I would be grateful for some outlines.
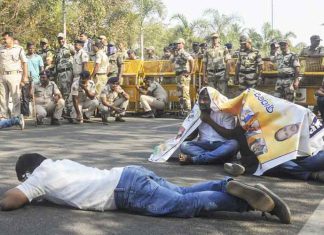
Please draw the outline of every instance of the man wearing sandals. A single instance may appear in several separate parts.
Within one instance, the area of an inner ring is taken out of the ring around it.
[[[41,197],[59,205],[65,205],[84,210],[104,211],[109,210],[122,210],[148,216],[164,216],[188,218],[214,211],[246,212],[255,210],[272,214],[279,218],[282,223],[290,223],[291,217],[289,208],[283,200],[263,185],[259,184],[252,186],[239,182],[231,178],[198,183],[188,187],[182,187],[169,182],[144,167],[138,166],[115,167],[109,170],[103,170],[85,166],[70,160],[58,160],[54,161],[36,153],[21,155],[16,164],[16,172],[18,179],[22,184],[5,192],[0,202],[0,211],[7,211],[17,209],[34,200]]]

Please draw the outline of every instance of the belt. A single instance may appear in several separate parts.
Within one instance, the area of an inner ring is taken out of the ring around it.
[[[176,77],[177,76],[188,73],[188,71],[177,71],[176,73]]]
[[[285,79],[286,78],[293,78],[294,76],[294,74],[279,74],[279,76],[278,74],[279,78]]]
[[[16,70],[14,71],[5,71],[1,74],[5,75],[18,74],[22,73],[21,72],[21,71]]]
[[[56,72],[60,73],[68,71],[72,71],[72,69],[70,68],[66,68],[64,69],[60,69]]]
[[[210,72],[214,72],[215,73],[220,72],[225,70],[225,68],[221,68],[221,69],[207,70]]]
[[[96,75],[106,75],[106,73],[96,73]]]
[[[240,70],[240,72],[244,74],[254,73],[257,71],[255,70]]]

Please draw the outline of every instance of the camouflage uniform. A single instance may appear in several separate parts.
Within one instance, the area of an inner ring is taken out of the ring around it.
[[[192,60],[193,59],[191,55],[183,49],[180,50],[179,49],[173,58],[171,62],[175,63],[176,80],[178,85],[178,89],[180,93],[179,95],[180,103],[182,98],[183,99],[185,107],[183,108],[187,111],[191,110],[190,89],[190,83],[191,79],[190,75],[186,75],[189,71],[188,64],[188,60]]]
[[[278,71],[278,78],[276,82],[274,96],[285,99],[289,101],[293,101],[294,99],[294,90],[291,88],[295,79],[295,69],[296,67],[300,67],[298,56],[294,53],[293,53],[289,51],[286,53],[282,53],[275,57]]]
[[[64,45],[57,50],[55,62],[56,66],[57,79],[57,83],[58,87],[60,90],[64,99],[68,97],[71,90],[72,80],[73,82],[73,77],[72,68],[73,68],[71,51],[69,47],[65,45]]]
[[[258,66],[262,65],[263,63],[261,56],[258,50],[254,48],[249,49],[251,50],[243,50],[241,49],[238,53],[238,59],[237,63],[240,65],[239,68],[239,88],[241,91],[250,88],[254,88],[257,86],[258,80]]]
[[[324,47],[320,46],[316,47],[317,48],[312,48],[309,46],[304,48],[303,48],[301,52],[300,53],[300,57],[305,57],[320,56],[324,56]]]
[[[112,77],[117,77],[119,76],[118,72],[121,67],[123,63],[123,54],[118,52],[108,56],[109,62],[109,67],[108,80]]]
[[[231,57],[227,49],[219,45],[216,45],[215,47],[209,48],[205,51],[203,59],[203,63],[205,64],[206,72],[207,77],[209,86],[213,87],[223,94],[227,93],[226,69],[226,65],[225,61],[229,60]]]

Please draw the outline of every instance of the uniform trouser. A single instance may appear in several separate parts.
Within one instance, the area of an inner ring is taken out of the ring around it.
[[[216,89],[221,93],[224,95],[228,94],[227,93],[227,82],[225,76],[225,70],[215,73],[211,71],[207,71],[207,73],[208,85],[215,88]]]
[[[116,114],[116,116],[120,115],[124,116],[126,113],[127,108],[129,103],[129,100],[128,100],[123,97],[121,97],[114,101],[114,106],[125,110],[125,111],[119,114]],[[105,114],[109,114],[113,112],[113,110],[102,104],[101,103],[99,107],[101,114],[107,115]]]
[[[21,92],[22,92],[21,99],[21,113],[26,116],[29,116],[30,114],[29,106],[30,98],[30,84],[26,84],[22,87]]]
[[[56,103],[52,101],[48,103],[45,105],[40,105],[36,104],[36,110],[37,120],[41,120],[40,121],[44,118],[48,116],[51,116],[52,118],[59,119],[61,118],[65,102],[63,99],[59,99],[57,103]]]
[[[97,97],[99,97],[102,90],[106,84],[108,79],[106,74],[100,75],[97,74],[94,79],[94,80],[96,87],[96,91]]]
[[[66,100],[69,95],[71,91],[71,87],[73,79],[73,75],[72,71],[63,71],[65,72],[58,73],[57,78],[57,83],[58,87],[62,94],[64,100]]]
[[[165,102],[164,102],[161,100],[159,100],[154,97],[146,95],[141,95],[140,98],[140,102],[145,112],[151,111],[152,109],[163,110],[165,106]]]
[[[0,129],[5,128],[7,128],[15,125],[19,125],[19,118],[17,117],[13,117],[9,119],[0,119]]]
[[[257,85],[258,81],[258,77],[257,73],[254,72],[250,73],[244,73],[240,72],[239,75],[239,90],[241,91],[245,90],[249,88],[255,88]]]
[[[87,100],[83,102],[79,102],[79,109],[81,113],[81,114],[84,113],[84,115],[88,118],[90,118],[92,114],[93,114],[97,107],[98,107],[99,103],[97,99],[92,99],[94,100],[87,99]],[[70,115],[71,118],[77,118],[77,114],[75,109],[73,105],[72,111]],[[82,119],[82,115],[81,116]],[[84,110],[86,111],[83,111]]]
[[[242,212],[247,211],[249,207],[247,202],[231,195],[226,192],[226,185],[232,179],[227,177],[223,180],[208,181],[200,183],[187,187],[182,187],[169,182],[143,167],[137,166],[129,166],[124,169],[118,184],[114,191],[114,197],[117,208],[133,212],[144,215],[155,216],[166,216],[187,218],[201,215],[203,213],[214,211],[227,211]]]
[[[274,96],[280,98],[293,102],[294,100],[294,95],[295,91],[292,89],[292,85],[294,81],[294,79],[292,78],[278,78],[276,82],[275,87]]]
[[[317,98],[317,102],[318,108],[320,112],[322,118],[324,121],[324,96],[318,96]]]
[[[22,75],[20,74],[12,74],[10,75],[0,75],[0,114],[1,114],[6,117],[13,116],[11,117],[19,116],[21,112],[21,93],[20,84]],[[11,113],[10,114],[9,105],[9,94],[11,95],[13,104],[13,108]]]
[[[176,79],[179,93],[179,101],[182,102],[182,98],[184,103],[184,108],[185,110],[190,111],[191,109],[190,90],[190,85],[191,77],[189,76],[180,75],[176,77]]]

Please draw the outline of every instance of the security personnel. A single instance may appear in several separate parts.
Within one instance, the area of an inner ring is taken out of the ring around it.
[[[193,42],[192,45],[192,52],[190,53],[191,55],[194,59],[198,59],[201,53],[200,52],[199,42]]]
[[[280,50],[279,47],[280,47],[278,43],[274,40],[270,42],[270,58],[275,57],[280,54]]]
[[[4,45],[0,46],[0,115],[7,117],[19,117],[21,110],[21,87],[28,83],[27,66],[27,59],[24,50],[21,46],[14,44],[13,32],[4,32],[2,35]],[[9,102],[9,95],[12,97],[13,107],[11,114],[8,106]]]
[[[226,78],[227,78],[226,64],[231,57],[226,47],[221,46],[218,33],[211,34],[212,46],[206,50],[203,59],[203,78],[204,84],[208,84],[209,86],[213,87],[226,96],[227,90],[227,82]]]
[[[237,54],[238,54],[238,58],[236,66],[235,82],[239,84],[239,90],[242,91],[249,88],[255,88],[258,84],[261,79],[261,75],[263,63],[261,56],[258,50],[252,47],[252,43],[251,39],[244,35],[240,36],[240,49]]]
[[[53,61],[54,57],[54,55],[53,50],[50,49],[48,39],[44,38],[43,37],[40,41],[40,50],[36,53],[42,57],[44,66],[49,66],[47,57],[48,58],[51,57]]]
[[[72,66],[73,68],[72,62],[73,58],[72,57],[72,52],[68,46],[66,45],[64,35],[63,33],[59,33],[57,36],[59,47],[56,53],[56,59],[55,59],[57,78],[57,84],[59,88],[64,99],[68,97],[70,92],[73,79]]]
[[[36,109],[36,117],[38,126],[43,124],[43,119],[48,116],[51,116],[51,125],[60,125],[59,119],[61,118],[63,109],[65,103],[57,86],[54,81],[49,81],[48,76],[48,71],[41,71],[40,74],[40,83],[34,84],[32,91],[34,94]]]
[[[83,49],[83,46],[84,42],[78,39],[74,41],[74,43],[75,53],[73,57],[73,82],[79,78],[79,74],[83,71],[85,70],[85,65],[89,60],[89,56],[87,52]]]
[[[294,98],[294,93],[297,88],[298,90],[299,82],[299,71],[300,65],[298,57],[294,52],[290,52],[288,42],[285,38],[279,41],[281,52],[276,58],[276,62],[278,71],[278,78],[275,85],[275,91],[274,96],[293,102]]]
[[[123,62],[124,64],[123,58],[123,54],[117,51],[117,49],[114,44],[115,43],[110,42],[108,45],[108,56],[109,62],[108,79],[114,77],[118,77],[120,81],[121,79],[121,78],[123,67]]]
[[[153,46],[149,46],[151,47],[145,48],[146,53],[146,57],[145,60],[150,61],[158,60],[159,59],[158,56],[155,55],[155,48]]]
[[[161,60],[170,60],[172,55],[171,52],[171,50],[169,46],[165,47],[163,49],[163,54],[161,58]]]
[[[190,54],[184,50],[185,43],[185,39],[179,38],[176,43],[177,45],[177,49],[174,53],[174,57],[170,60],[175,64],[176,79],[178,86],[179,96],[179,100],[182,111],[184,115],[185,115],[190,112],[191,108],[190,91],[190,86],[191,76],[194,72],[194,60]]]
[[[74,118],[77,122],[82,123],[85,119],[85,121],[89,120],[91,116],[99,105],[98,99],[97,101],[96,96],[96,87],[94,81],[91,80],[90,73],[87,71],[82,71],[79,76],[80,78],[74,82],[71,88],[71,92],[73,107],[70,116],[72,118],[72,122]]]
[[[313,35],[310,37],[311,45],[305,48],[300,52],[300,56],[303,57],[320,57],[324,56],[324,47],[322,46],[320,46],[320,41],[322,40],[319,35]]]
[[[129,95],[120,87],[119,82],[119,78],[117,77],[111,77],[108,81],[107,85],[105,86],[100,95],[100,99],[101,103],[99,107],[101,114],[103,123],[108,123],[108,118],[110,114],[115,113],[115,121],[118,122],[125,122],[125,120],[121,117],[125,116],[126,112],[129,102]]]

